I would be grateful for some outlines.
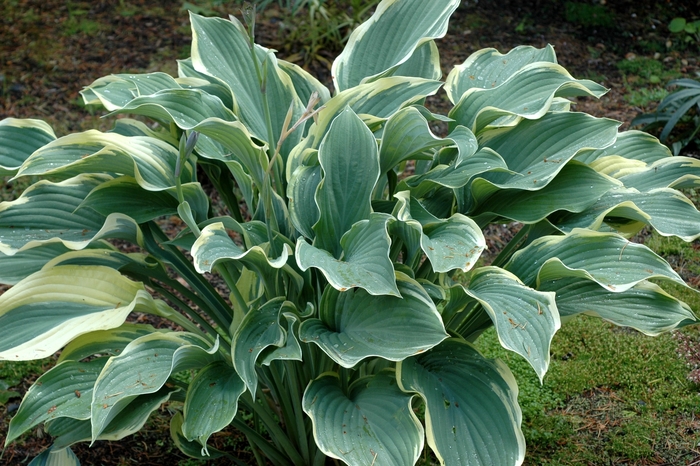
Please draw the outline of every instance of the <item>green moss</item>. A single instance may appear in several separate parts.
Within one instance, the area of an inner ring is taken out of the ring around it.
[[[24,379],[37,374],[44,374],[53,364],[53,360],[50,358],[46,359],[31,361],[15,361],[11,362],[5,361],[0,361],[0,380],[9,388],[16,387]]]
[[[631,90],[624,97],[625,101],[631,105],[638,107],[647,107],[653,104],[656,104],[667,96],[669,92],[664,88],[656,87],[645,88]]]
[[[617,67],[623,74],[639,76],[647,79],[654,75],[660,76],[664,71],[664,65],[658,60],[642,57],[637,57],[631,60],[625,59],[618,62]]]
[[[616,24],[614,14],[603,5],[592,5],[587,3],[573,2],[565,2],[565,17],[567,22],[584,27],[612,27]]]
[[[88,36],[93,36],[105,28],[102,23],[84,18],[71,17],[63,24],[63,34],[66,36],[72,36],[78,34],[84,34]]]
[[[619,328],[597,318],[577,317],[564,324],[553,340],[551,351],[551,364],[542,386],[526,361],[519,356],[501,348],[493,328],[485,333],[476,343],[484,354],[504,360],[514,373],[519,385],[519,402],[523,411],[523,428],[527,443],[528,464],[571,465],[626,463],[667,454],[669,459],[680,458],[698,441],[677,427],[692,418],[700,403],[698,388],[686,379],[688,369],[676,355],[676,343],[669,334],[650,338],[630,329]],[[683,331],[700,332],[696,327]]]

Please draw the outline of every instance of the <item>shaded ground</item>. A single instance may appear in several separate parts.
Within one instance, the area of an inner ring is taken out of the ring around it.
[[[111,73],[161,71],[176,74],[175,59],[189,56],[190,35],[188,18],[181,1],[156,0],[99,0],[87,2],[56,0],[5,0],[0,3],[0,117],[39,118],[49,121],[59,136],[72,132],[96,127],[104,130],[111,127],[111,119],[100,120],[101,112],[83,107],[78,91],[98,78]],[[452,18],[450,34],[439,43],[445,73],[480,48],[494,47],[504,52],[521,43],[541,47],[549,43],[555,46],[560,63],[576,77],[593,79],[611,89],[601,100],[584,99],[576,107],[591,114],[618,119],[625,127],[639,111],[653,108],[653,101],[634,106],[629,103],[629,94],[645,83],[645,77],[621,70],[621,63],[651,58],[661,63],[662,81],[680,75],[694,78],[698,68],[698,44],[688,45],[669,33],[666,26],[673,16],[691,17],[697,10],[697,1],[610,0],[573,4],[550,0],[523,2],[513,0],[465,2]],[[168,415],[164,406],[162,415],[156,415],[139,434],[116,443],[98,442],[92,448],[82,445],[73,448],[84,463],[108,465],[137,464],[145,465],[184,464],[184,456],[171,445],[168,433]],[[281,38],[289,34],[281,26],[294,27],[294,22],[272,8],[261,16],[257,42],[285,51]],[[37,431],[10,446],[0,461],[4,464],[24,464],[50,443],[49,437]],[[245,461],[251,459],[234,433],[223,432],[213,436],[212,445],[236,454]],[[17,407],[18,399],[0,407],[0,439],[6,434],[9,417]],[[591,417],[585,429],[598,429],[597,418],[591,407],[576,406],[577,414]],[[235,1],[229,8],[211,6],[222,2],[200,2],[219,13],[240,13]],[[497,247],[501,236],[510,232],[496,228],[489,232],[490,245]],[[330,74],[321,62],[310,64],[314,72],[327,80]],[[33,380],[23,380],[14,390],[24,394]],[[430,101],[436,108],[446,103],[441,93]],[[331,57],[338,51],[326,50],[322,56]],[[2,191],[12,191],[12,186],[2,186]],[[687,277],[697,283],[697,275]]]

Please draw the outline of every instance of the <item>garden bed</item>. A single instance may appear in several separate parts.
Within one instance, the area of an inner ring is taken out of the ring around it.
[[[103,111],[84,107],[78,92],[96,78],[112,73],[163,71],[176,74],[175,59],[188,57],[191,40],[187,12],[180,1],[119,1],[81,2],[14,0],[0,5],[0,118],[43,118],[61,135],[91,128],[109,129],[114,119],[99,119]],[[640,111],[652,111],[668,80],[679,77],[695,77],[699,69],[697,44],[670,33],[666,26],[673,16],[691,16],[695,2],[616,1],[610,3],[535,1],[526,5],[515,0],[497,1],[464,2],[452,19],[449,35],[440,42],[444,71],[465,60],[473,51],[490,46],[504,52],[521,43],[537,46],[554,45],[559,60],[575,77],[593,79],[611,90],[601,100],[581,99],[575,107],[585,112],[622,121],[624,129]],[[661,357],[649,354],[648,365],[656,370],[668,369],[667,388],[653,386],[636,400],[625,399],[636,384],[652,383],[646,379],[629,380],[629,374],[606,377],[593,371],[585,383],[574,383],[565,377],[576,377],[569,367],[589,353],[585,343],[574,349],[571,342],[584,341],[578,321],[578,333],[562,332],[560,347],[555,340],[551,388],[539,389],[536,383],[524,383],[523,393],[535,400],[525,408],[526,437],[536,456],[525,460],[536,465],[553,458],[559,464],[685,464],[700,460],[700,423],[690,407],[697,387],[682,379],[683,363],[673,355],[674,342],[666,335],[644,352],[666,351]],[[90,448],[85,443],[73,448],[84,464],[122,465],[207,464],[186,459],[169,441],[167,409],[165,405],[138,434],[117,442],[97,442]],[[257,42],[286,52],[283,39],[296,22],[273,5],[260,14]],[[674,245],[654,237],[667,260],[693,285],[700,283],[700,264],[693,247]],[[1,461],[6,464],[23,464],[51,443],[49,437],[38,430],[7,447]],[[9,390],[23,394],[50,361],[28,364],[0,366],[0,381],[6,380]],[[226,430],[213,436],[210,444],[248,461],[252,459],[238,433]],[[0,404],[0,438],[4,437],[9,419],[17,407],[18,397]],[[325,50],[308,63],[316,75],[330,77],[325,62],[338,51]],[[240,14],[236,5],[228,10],[215,1],[198,2],[199,13]],[[618,335],[603,325],[612,336],[606,341],[640,348],[641,334]],[[490,250],[498,250],[501,236],[511,234],[508,227],[490,229],[487,234]],[[3,199],[16,197],[24,185],[20,182],[1,185]],[[661,403],[655,394],[662,395],[678,389],[678,403]],[[654,429],[668,433],[665,442],[656,438],[643,442]],[[428,104],[438,108],[446,101],[443,93],[432,98]],[[598,338],[605,334],[597,323],[586,331]],[[634,351],[629,364],[638,364],[645,354]],[[588,457],[588,450],[601,452],[602,463]],[[597,362],[599,370],[608,370],[610,361]],[[694,147],[683,155],[699,156]],[[650,422],[659,417],[659,425]]]

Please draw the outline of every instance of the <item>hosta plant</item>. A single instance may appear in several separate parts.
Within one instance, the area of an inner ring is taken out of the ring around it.
[[[111,132],[90,131],[59,137],[42,121],[10,119],[0,122],[0,164],[3,175],[44,177],[13,201],[0,204],[0,279],[12,287],[0,297],[0,359],[11,361],[41,358],[60,352],[56,366],[37,379],[11,421],[6,444],[41,423],[54,440],[53,446],[34,461],[78,463],[69,446],[79,441],[117,440],[142,428],[150,413],[168,402],[173,443],[193,458],[233,457],[206,444],[211,434],[231,426],[246,436],[260,465],[324,465],[329,457],[351,465],[413,465],[427,444],[442,465],[519,465],[526,455],[516,381],[504,363],[482,357],[475,343],[482,331],[494,325],[503,346],[523,356],[541,379],[548,369],[551,340],[564,318],[585,312],[652,335],[697,321],[693,311],[662,287],[685,283],[660,256],[627,239],[646,226],[691,241],[700,235],[700,213],[678,189],[696,185],[700,177],[700,161],[674,156],[654,138],[639,131],[618,132],[619,122],[572,111],[570,97],[602,95],[606,90],[591,81],[574,79],[556,60],[553,48],[518,47],[504,54],[490,48],[473,54],[443,81],[435,39],[442,37],[459,0],[385,0],[354,33],[333,66],[334,93],[306,72],[253,42],[251,31],[236,19],[192,17],[192,58],[180,61],[177,79],[163,73],[111,75],[97,80],[81,92],[87,104],[102,104],[110,114],[139,115],[141,120],[121,118]],[[512,223],[517,233],[488,266],[479,258],[487,245],[482,230],[492,223]],[[443,90],[453,106],[446,116],[427,109],[425,98]],[[157,329],[130,315],[155,315],[176,330]],[[445,134],[431,132],[432,124],[444,125]],[[174,216],[184,228],[173,232]]]

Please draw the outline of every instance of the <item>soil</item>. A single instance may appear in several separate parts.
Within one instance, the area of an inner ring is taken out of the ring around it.
[[[185,2],[173,0],[104,0],[67,2],[63,0],[4,0],[0,6],[0,118],[39,118],[48,121],[60,135],[92,128],[109,129],[112,119],[100,119],[101,112],[83,107],[78,91],[98,78],[113,73],[163,71],[176,74],[175,59],[188,57],[191,40],[187,13],[182,7]],[[669,32],[666,25],[675,16],[690,18],[698,14],[697,0],[595,0],[577,5],[605,7],[606,16],[592,10],[582,16],[557,0],[479,0],[464,1],[452,18],[448,35],[438,43],[445,73],[480,48],[493,47],[504,52],[521,43],[537,46],[554,45],[560,63],[575,76],[592,79],[611,89],[601,100],[581,99],[575,104],[578,110],[619,120],[625,129],[639,112],[652,109],[633,107],[624,99],[631,82],[619,71],[618,64],[624,59],[657,58],[667,70],[674,70],[687,77],[698,77],[698,43],[686,43]],[[90,448],[84,443],[73,448],[83,464],[120,465],[133,464],[148,465],[177,464],[186,457],[170,444],[167,409],[165,405],[139,433],[118,442],[97,442]],[[283,42],[296,22],[282,14],[274,3],[258,17],[257,42],[284,51],[290,48]],[[24,464],[50,444],[50,438],[38,430],[7,447],[0,462],[9,465]],[[213,436],[211,444],[240,458],[243,463],[254,464],[236,433],[224,431]],[[320,50],[317,59],[306,65],[313,73],[328,82],[330,74],[325,60],[331,59],[339,50]],[[208,1],[200,11],[240,15],[237,2]],[[9,419],[18,406],[18,398],[0,406],[0,439],[6,435]],[[495,245],[510,231],[497,228],[489,232],[489,241]],[[446,99],[440,94],[428,102],[435,107],[444,106]],[[33,380],[24,380],[14,391],[25,393]]]

